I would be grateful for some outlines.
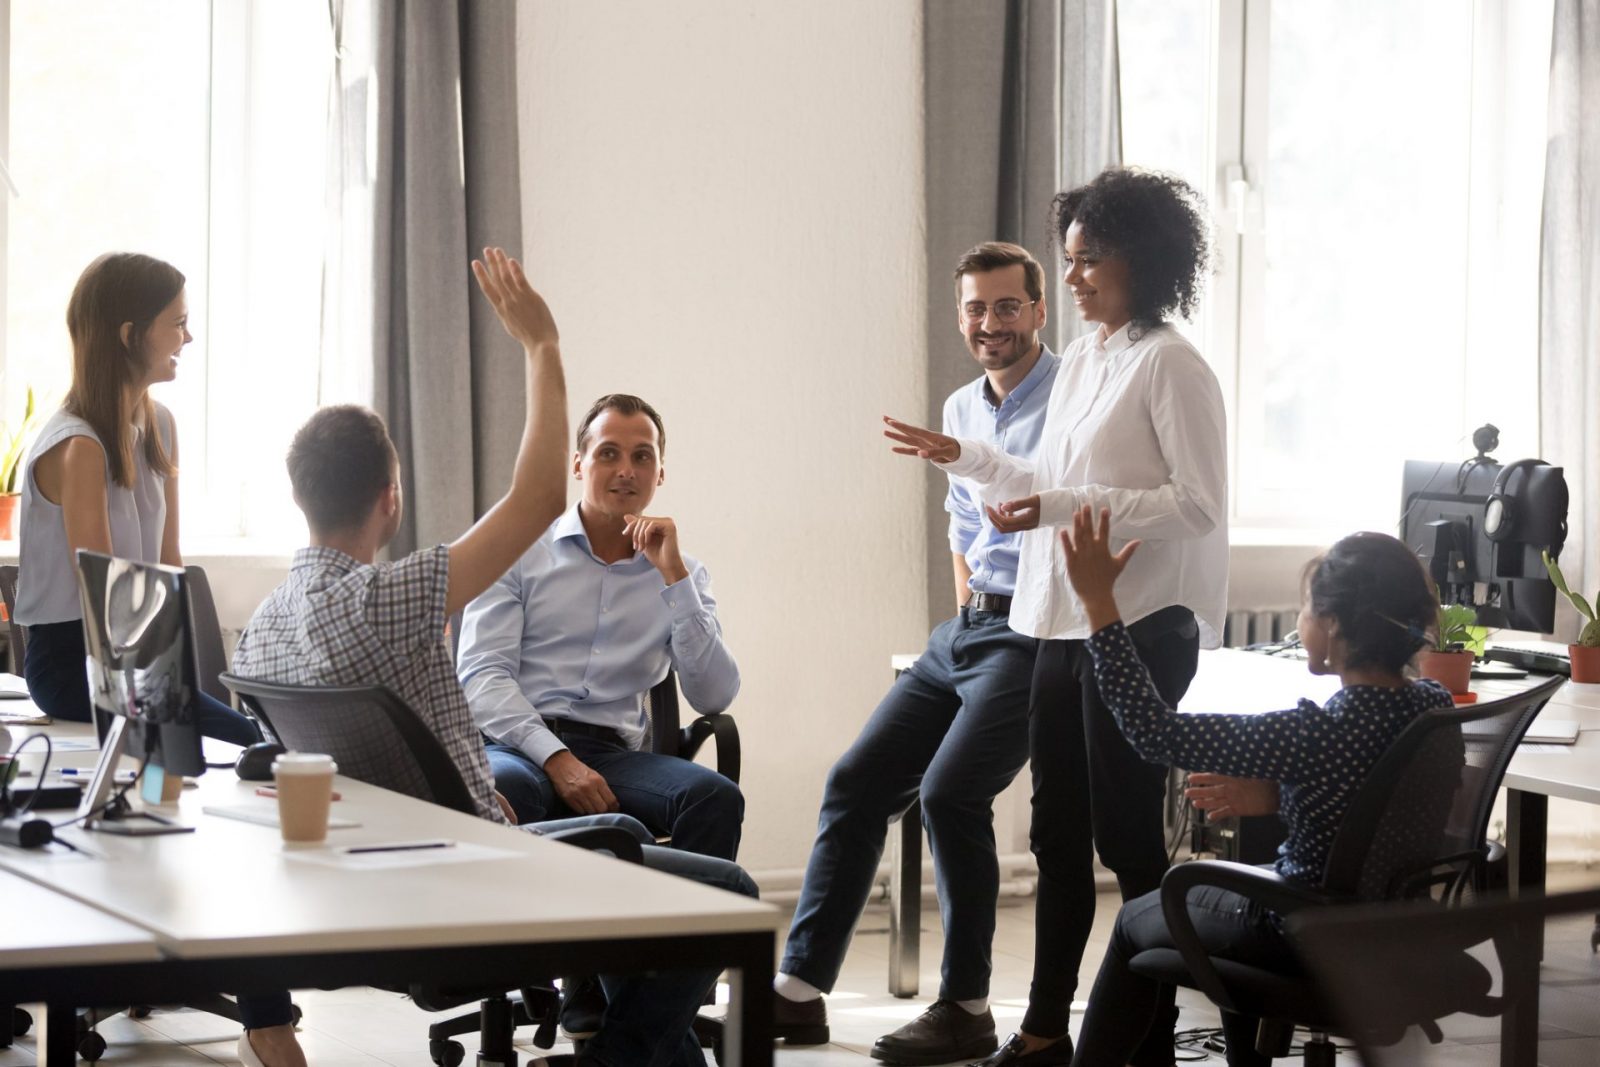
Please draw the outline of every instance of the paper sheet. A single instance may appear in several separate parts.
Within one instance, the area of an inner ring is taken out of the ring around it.
[[[411,851],[348,853],[340,846],[293,850],[285,853],[289,859],[347,870],[389,870],[515,858],[526,854],[467,842],[456,842],[451,847]]]

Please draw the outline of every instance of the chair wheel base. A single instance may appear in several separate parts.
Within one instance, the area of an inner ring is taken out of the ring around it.
[[[433,1063],[441,1067],[458,1067],[465,1059],[465,1049],[462,1043],[452,1040],[431,1040],[429,1044],[429,1053]]]
[[[90,1031],[80,1036],[77,1043],[77,1053],[79,1058],[87,1062],[94,1062],[99,1060],[105,1053],[107,1046],[105,1039],[96,1032]]]

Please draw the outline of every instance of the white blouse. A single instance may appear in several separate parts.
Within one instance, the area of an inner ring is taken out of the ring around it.
[[[1135,537],[1144,542],[1117,583],[1117,599],[1128,624],[1174,603],[1193,610],[1200,627],[1202,648],[1219,646],[1226,606],[1228,566],[1226,425],[1222,394],[1213,372],[1193,346],[1170,326],[1159,326],[1130,339],[1131,324],[1102,342],[1098,332],[1076,340],[1066,351],[1054,383],[1040,445],[1032,463],[977,441],[961,440],[961,456],[944,469],[981,485],[984,502],[993,505],[1035,494],[1040,497],[1040,526],[1023,534],[1016,595],[1009,616],[1014,630],[1042,639],[1085,639],[1091,634],[1086,614],[1067,580],[1058,529],[1084,504],[1110,508],[1114,550]]]

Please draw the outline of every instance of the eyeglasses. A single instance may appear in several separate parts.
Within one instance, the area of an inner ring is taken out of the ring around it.
[[[973,324],[978,324],[984,321],[991,311],[996,319],[1003,324],[1009,324],[1017,321],[1025,307],[1035,305],[1037,301],[1024,302],[1013,299],[1003,299],[995,302],[992,306],[980,301],[965,302],[961,310],[966,321]]]

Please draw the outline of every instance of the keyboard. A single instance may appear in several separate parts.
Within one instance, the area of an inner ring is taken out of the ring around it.
[[[1507,663],[1532,672],[1570,676],[1571,670],[1570,659],[1567,654],[1555,650],[1557,646],[1493,645],[1485,650],[1484,659]]]

